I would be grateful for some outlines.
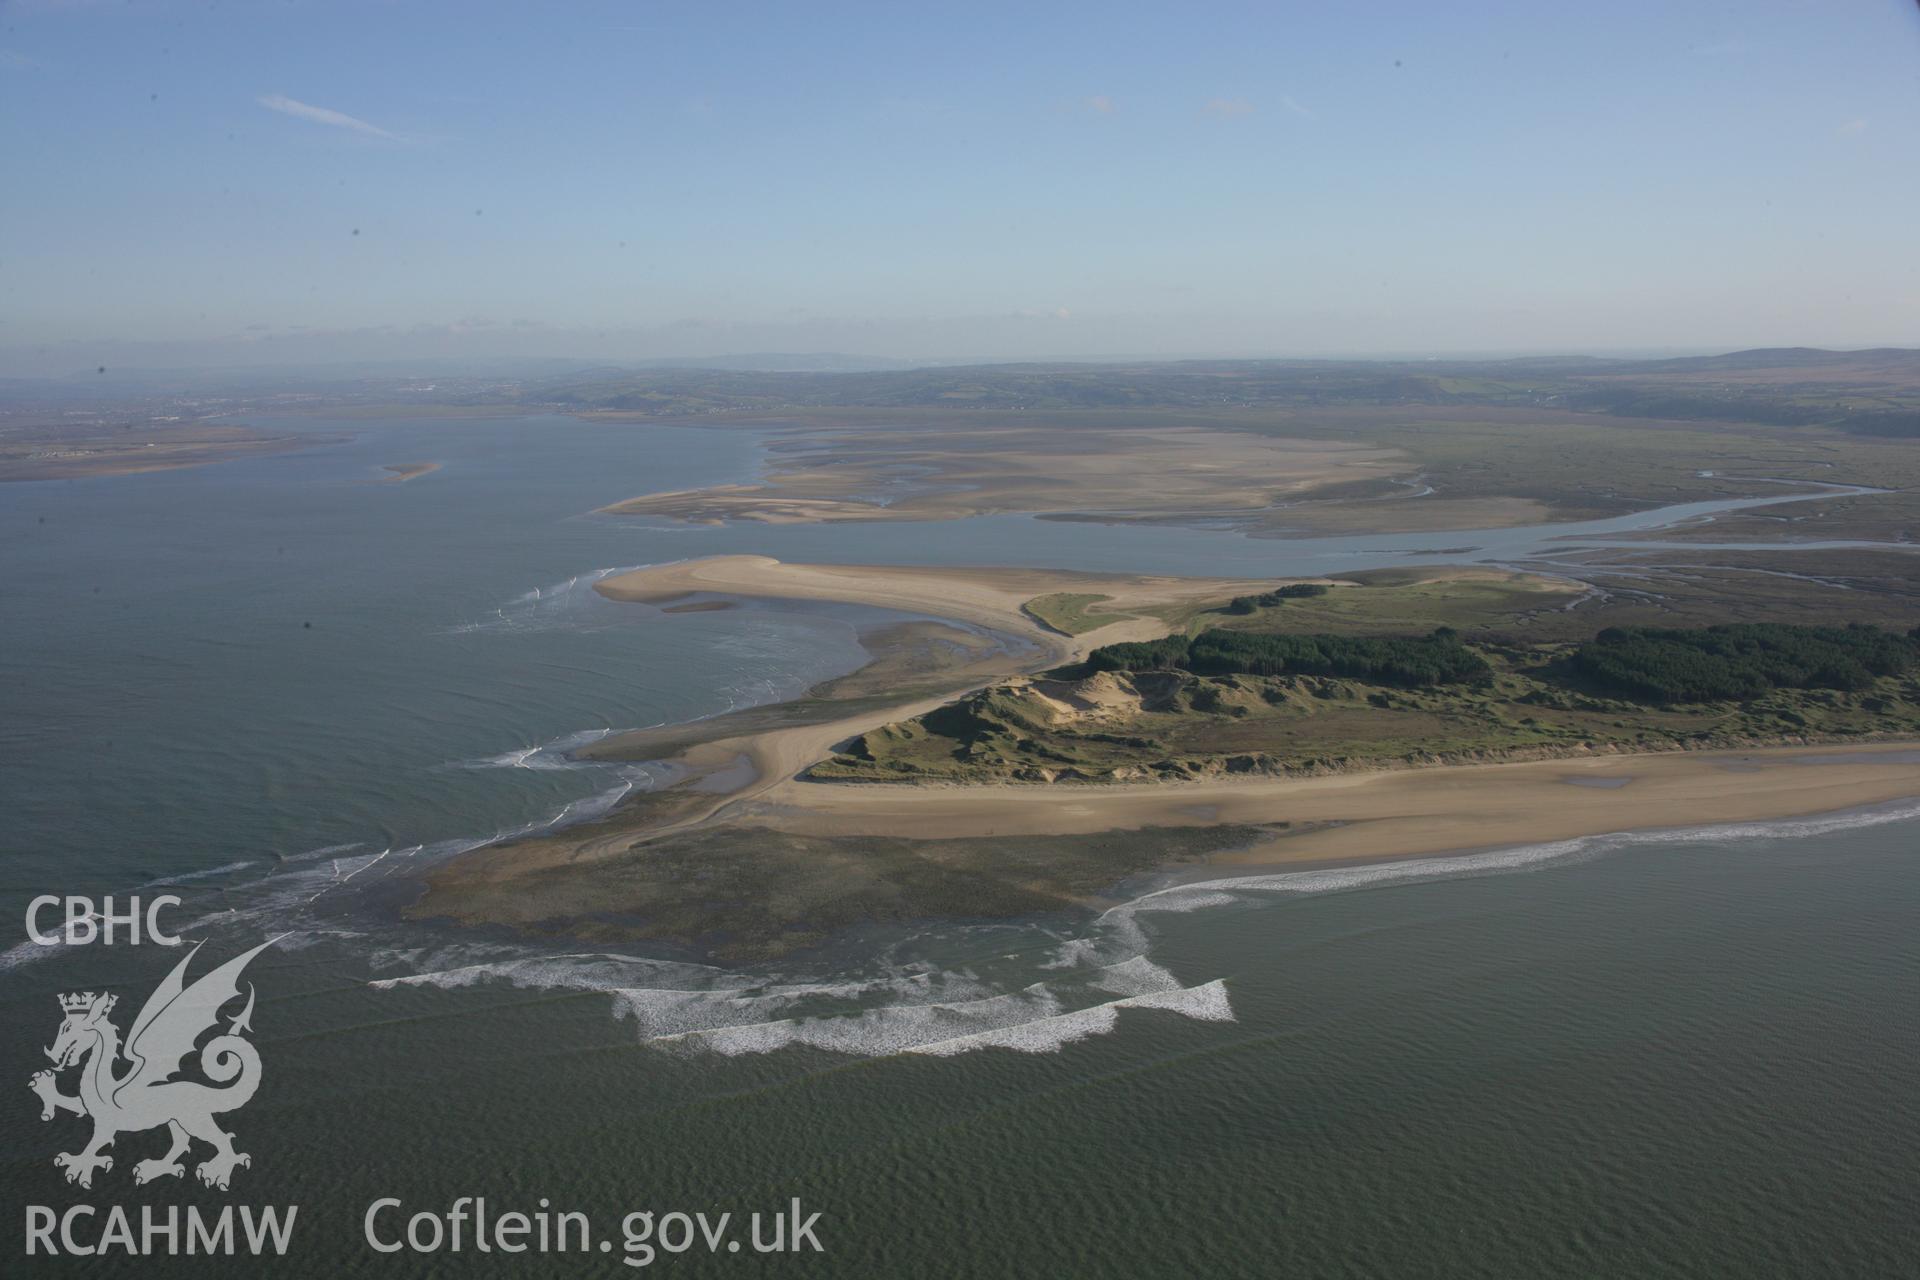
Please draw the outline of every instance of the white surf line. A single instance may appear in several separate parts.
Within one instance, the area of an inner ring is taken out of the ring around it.
[[[344,883],[383,860],[393,851],[388,849],[358,867],[346,876],[339,879],[337,883]],[[417,852],[425,846],[416,845],[404,850],[405,853]]]
[[[344,878],[340,874],[340,860],[336,858],[332,860],[331,867],[333,878],[305,900],[309,904],[339,885],[365,867],[387,856],[392,850],[390,846],[368,862]]]
[[[335,854],[361,847],[365,843],[356,841],[338,845],[322,847],[283,857],[281,861],[290,863],[314,860],[330,854]]]
[[[243,869],[257,864],[258,860],[243,860],[222,866],[199,871],[188,872],[160,878],[149,881],[146,887],[161,887],[185,883]]]
[[[982,1031],[901,1049],[902,1054],[945,1057],[986,1048],[1001,1048],[1029,1054],[1055,1052],[1074,1042],[1111,1033],[1117,1026],[1121,1009],[1156,1009],[1177,1013],[1197,1021],[1236,1021],[1222,978],[1192,987],[1136,995],[1004,1027]]]
[[[1061,995],[1049,981],[974,999],[883,1005],[845,1012],[698,1027],[643,1036],[641,1043],[665,1047],[686,1045],[725,1056],[771,1053],[787,1047],[804,1047],[868,1058],[912,1053],[946,1057],[978,1048],[1004,1047],[1030,1053],[1049,1052],[1082,1039],[1112,1031],[1120,1009],[1157,1008],[1202,1021],[1234,1021],[1223,979],[1184,988],[1157,966],[1137,959],[1106,968],[1144,967],[1145,989],[1121,990],[1120,997],[1075,1009],[1062,1009]],[[711,1002],[721,1007],[793,1002],[794,993]],[[647,1011],[627,1003],[616,1014],[645,1022]],[[1009,1019],[979,1026],[980,1017],[1000,1013]],[[939,1024],[974,1019],[971,1031]]]
[[[499,946],[489,958],[395,977],[368,980],[367,985],[380,988],[418,984],[433,985],[436,980],[452,978],[463,985],[472,977],[503,977],[516,984],[579,990],[637,989],[630,983],[588,983],[577,969],[564,981],[542,982],[547,970],[571,962],[575,964],[636,967],[644,969],[701,970],[733,976],[717,966],[690,961],[662,959],[614,952],[588,952],[508,954],[513,949]],[[390,958],[396,964],[412,961],[444,962],[445,948],[429,952],[419,951]],[[657,988],[661,991],[724,992],[747,988],[715,987]],[[474,948],[463,946],[456,948],[471,953]]]
[[[15,969],[58,954],[69,954],[80,949],[66,947],[57,939],[44,945],[28,939],[0,953],[0,972],[8,972]]]
[[[839,1014],[824,1013],[810,1016],[791,1016],[760,1021],[724,1024],[644,1037],[644,1044],[671,1042],[701,1037],[715,1037],[759,1029],[817,1024],[823,1026],[833,1024],[850,1025],[863,1020],[937,1011],[965,1016],[967,1012],[985,1006],[1016,1003],[1021,1000],[1058,1002],[1047,980],[1043,979],[1025,987],[966,1000],[939,1000],[920,1003],[904,1002],[854,1010]],[[779,995],[735,995],[729,988],[718,991],[732,997],[727,1000],[716,1000],[715,1004],[790,1003],[804,997]],[[641,1011],[633,1008],[627,1016],[639,1017]],[[621,989],[615,988],[610,992],[620,994]],[[654,989],[640,988],[630,990],[649,991]]]

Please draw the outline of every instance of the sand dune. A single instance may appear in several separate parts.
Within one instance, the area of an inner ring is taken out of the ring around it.
[[[1163,635],[1168,627],[1160,618],[1131,616],[1073,638],[1058,634],[1023,611],[1023,604],[1036,596],[1061,591],[1097,592],[1111,597],[1100,608],[1123,616],[1130,609],[1220,597],[1272,586],[1271,580],[1173,578],[1012,569],[800,565],[760,556],[734,554],[649,567],[605,578],[593,588],[611,599],[666,605],[696,593],[719,593],[775,599],[828,600],[925,613],[1011,634],[1031,643],[1023,654],[1001,653],[958,669],[954,683],[931,695],[873,706],[828,721],[711,740],[686,753],[680,761],[697,770],[722,768],[742,756],[752,763],[754,779],[675,825],[687,825],[795,775],[829,754],[836,743],[879,726],[928,712],[958,694],[1018,674],[1077,660],[1097,644]],[[615,735],[596,744],[588,754],[605,757],[621,756],[631,735]]]
[[[723,556],[637,570],[595,584],[609,598],[667,605],[699,593],[857,602],[988,627],[1032,643],[1018,652],[986,646],[912,688],[883,679],[855,696],[817,695],[799,722],[749,721],[689,740],[674,758],[704,785],[672,788],[579,829],[473,851],[437,868],[413,914],[553,928],[605,928],[608,911],[663,918],[705,901],[699,877],[661,877],[658,850],[676,840],[721,831],[766,854],[739,891],[766,910],[768,938],[809,917],[807,903],[863,864],[817,852],[867,837],[937,843],[957,871],[1015,853],[1028,887],[1057,902],[1089,902],[1138,863],[1150,829],[1274,830],[1270,837],[1224,842],[1218,852],[1181,863],[1180,877],[1216,876],[1271,866],[1368,862],[1481,848],[1532,845],[1612,832],[1781,819],[1920,796],[1920,751],[1911,745],[1883,744],[1577,756],[1519,762],[1125,785],[1059,784],[944,786],[807,782],[796,776],[852,735],[928,711],[963,691],[1079,657],[1096,644],[1163,634],[1168,624],[1147,609],[1223,598],[1272,583],[995,569],[795,565],[760,556]],[[1117,620],[1072,638],[1051,630],[1021,608],[1036,596],[1061,592],[1097,593]],[[985,911],[943,888],[937,906],[912,899],[912,911]],[[1080,840],[1078,861],[1063,869],[1047,850],[1068,836]],[[593,755],[622,750],[617,736],[594,745]]]
[[[1857,746],[1781,747],[1731,752],[1675,752],[1348,773],[1313,777],[1228,779],[1206,782],[1084,787],[999,785],[950,787],[784,783],[765,790],[756,823],[801,834],[874,835],[937,831],[945,836],[1039,836],[1170,826],[1290,822],[1304,830],[1227,857],[1231,864],[1378,859],[1480,847],[1531,844],[1616,831],[1776,819],[1920,796],[1920,753],[1906,743]],[[1573,780],[1618,782],[1615,786],[1576,785]]]
[[[1381,857],[1504,843],[1534,842],[1625,829],[1792,816],[1920,794],[1920,769],[1910,748],[1879,746],[1764,749],[1730,754],[1678,752],[1347,773],[1327,776],[1086,787],[991,785],[957,787],[844,785],[803,782],[794,777],[847,737],[931,710],[943,697],[715,746],[723,754],[747,752],[756,764],[757,781],[709,811],[810,835],[1037,835],[1199,824],[1289,822],[1323,827],[1246,856],[1301,858]],[[1050,631],[1023,612],[1022,604],[1040,594],[1078,591],[1107,595],[1099,609],[1116,614],[1178,602],[1214,599],[1271,584],[1244,580],[1089,574],[1025,569],[796,565],[761,556],[723,556],[644,569],[606,579],[595,588],[612,598],[658,602],[702,591],[785,598],[833,600],[912,609],[1023,634],[1043,644],[1041,658],[974,673],[977,679],[1074,660],[1096,645],[1163,634],[1167,625],[1155,616],[1133,616],[1070,639]],[[1616,787],[1568,786],[1568,777],[1625,781]],[[1848,762],[1806,767],[1797,761],[1837,755]]]
[[[928,711],[945,699],[938,697],[713,746],[718,754],[748,753],[759,777],[703,814],[815,835],[1045,835],[1164,826],[1285,822],[1318,828],[1241,856],[1256,860],[1382,857],[1565,838],[1617,830],[1784,817],[1920,795],[1920,768],[1910,747],[1876,745],[1593,756],[1498,764],[1362,771],[1325,776],[1092,786],[986,785],[960,787],[824,784],[794,777],[848,736]],[[1167,625],[1155,616],[1133,616],[1072,638],[1050,632],[1020,608],[1038,594],[1075,591],[1105,594],[1100,610],[1120,614],[1178,602],[1209,600],[1272,584],[1245,580],[1090,574],[1025,569],[796,565],[761,556],[724,556],[648,568],[606,579],[595,588],[612,598],[661,603],[698,591],[843,601],[917,610],[1022,634],[1044,645],[1041,657],[972,673],[977,680],[1074,660],[1096,645],[1163,634]],[[1569,786],[1569,777],[1619,782],[1618,786]]]

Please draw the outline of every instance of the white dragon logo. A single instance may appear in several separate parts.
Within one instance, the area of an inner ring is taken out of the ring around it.
[[[249,983],[245,1008],[230,1020],[227,1033],[216,1035],[199,1048],[198,1067],[211,1084],[174,1078],[205,1032],[217,1026],[220,1008],[239,996],[238,978],[250,959],[279,939],[270,939],[186,986],[185,973],[201,944],[196,944],[159,985],[135,1019],[124,1047],[109,1015],[118,1000],[113,994],[75,993],[59,997],[65,1019],[47,1055],[55,1065],[32,1076],[29,1087],[42,1099],[44,1121],[63,1111],[89,1116],[95,1124],[92,1138],[82,1150],[54,1157],[69,1182],[90,1188],[95,1170],[112,1170],[113,1159],[104,1153],[118,1135],[166,1125],[172,1145],[162,1157],[138,1161],[133,1170],[136,1184],[185,1173],[181,1158],[197,1138],[216,1150],[194,1170],[202,1183],[226,1191],[236,1166],[251,1166],[251,1157],[234,1149],[231,1136],[212,1117],[245,1106],[259,1086],[261,1067],[257,1049],[241,1034],[249,1031],[255,996]],[[55,1073],[82,1063],[77,1096],[59,1093]],[[123,1074],[114,1073],[122,1056],[132,1065]]]

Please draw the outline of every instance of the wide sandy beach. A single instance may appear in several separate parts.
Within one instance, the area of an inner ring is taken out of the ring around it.
[[[1047,639],[1063,653],[1078,656],[1094,645],[1166,633],[1166,625],[1156,619],[1132,619],[1118,623],[1071,640],[1039,624],[1022,608],[1030,599],[1051,593],[1080,592],[1107,596],[1100,610],[1116,613],[1189,601],[1214,600],[1237,592],[1271,588],[1271,579],[1207,578],[1088,573],[1039,569],[796,564],[758,555],[723,555],[643,568],[608,577],[594,587],[610,599],[662,604],[703,591],[765,598],[832,601],[919,612]]]
[[[677,758],[710,785],[654,794],[645,805],[545,837],[473,851],[435,870],[417,914],[556,926],[582,911],[650,914],[691,889],[652,870],[669,842],[715,832],[766,852],[748,884],[777,900],[798,892],[794,877],[830,880],[853,873],[853,863],[830,869],[815,860],[827,842],[905,841],[948,870],[996,876],[1005,857],[1018,858],[1022,890],[1056,902],[1094,903],[1120,878],[1155,868],[1146,832],[1227,832],[1207,854],[1181,856],[1181,873],[1203,868],[1219,873],[1286,865],[1379,861],[1480,848],[1531,845],[1614,832],[1784,819],[1920,797],[1920,748],[1904,743],[1868,742],[1626,754],[1604,750],[1547,759],[1139,784],[853,784],[804,781],[800,774],[851,735],[928,710],[961,691],[1081,656],[1091,645],[1164,633],[1165,620],[1143,613],[1070,638],[1048,629],[1021,607],[1039,594],[1068,591],[1107,595],[1100,609],[1122,613],[1221,597],[1255,584],[1235,580],[1159,578],[994,569],[795,565],[760,556],[727,556],[646,568],[598,584],[608,598],[667,605],[701,593],[854,602],[920,612],[1018,636],[1032,647],[970,657],[913,689],[880,681],[848,700],[823,699],[813,719],[791,725],[744,723],[737,731],[710,734]],[[654,743],[615,737],[595,746],[593,754],[645,753]],[[1073,859],[1045,853],[1061,841],[1077,842]]]
[[[697,769],[719,767],[740,755],[750,760],[756,776],[735,797],[757,793],[823,759],[838,742],[882,725],[928,712],[955,695],[1016,675],[1078,660],[1095,645],[1164,635],[1168,626],[1156,617],[1129,617],[1075,637],[1064,636],[1034,619],[1022,606],[1037,596],[1063,591],[1107,595],[1100,609],[1111,612],[1216,598],[1271,586],[1264,580],[1109,575],[1016,569],[801,565],[763,556],[731,555],[649,567],[605,578],[594,589],[611,599],[665,605],[704,592],[774,599],[835,601],[920,613],[986,628],[1026,641],[1025,651],[998,651],[954,669],[938,687],[876,706],[867,699],[849,714],[792,728],[758,729],[749,735],[712,740],[681,760]],[[652,735],[620,735],[604,739],[582,754],[603,758],[630,755],[633,744]]]
[[[1383,859],[1481,847],[1533,844],[1618,831],[1771,820],[1866,806],[1920,795],[1920,748],[1896,743],[1700,752],[1669,752],[1345,773],[1322,776],[1114,786],[1000,785],[958,787],[781,783],[763,794],[751,820],[795,833],[852,835],[1039,836],[1170,826],[1290,823],[1300,830],[1218,859],[1224,863]]]
[[[702,815],[814,835],[979,836],[1055,835],[1160,826],[1286,823],[1312,827],[1238,856],[1251,860],[1391,857],[1497,844],[1533,843],[1620,830],[1773,819],[1920,796],[1920,751],[1901,744],[1778,746],[1741,751],[1612,753],[1518,762],[1368,770],[1318,776],[1113,785],[855,785],[804,781],[796,776],[848,736],[932,709],[943,695],[887,706],[817,724],[717,744],[719,755],[747,754],[758,777]],[[648,568],[606,579],[596,589],[613,599],[662,602],[701,592],[851,602],[914,610],[1023,635],[1041,647],[1022,661],[1004,656],[963,672],[973,684],[1076,659],[1096,645],[1163,634],[1167,626],[1157,617],[1131,617],[1076,637],[1060,636],[1035,621],[1021,607],[1037,595],[1068,590],[1105,594],[1101,610],[1117,612],[1206,599],[1269,585],[1245,580],[1083,574],[1024,569],[798,565],[760,556],[723,556]]]

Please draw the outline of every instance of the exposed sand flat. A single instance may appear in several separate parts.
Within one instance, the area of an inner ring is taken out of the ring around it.
[[[405,482],[441,469],[444,464],[435,461],[398,464],[386,464],[383,469],[391,474],[381,478],[387,482],[396,483]]]
[[[1390,857],[1496,844],[1528,843],[1625,829],[1778,818],[1920,795],[1920,770],[1911,747],[1876,745],[1602,755],[1514,763],[1363,771],[1325,776],[1120,785],[858,785],[803,782],[794,777],[847,737],[931,710],[951,694],[874,707],[833,721],[709,744],[695,762],[710,764],[744,754],[755,764],[756,781],[704,807],[697,820],[747,821],[809,835],[1057,835],[1163,826],[1273,823],[1344,824],[1290,836],[1242,856],[1258,861]],[[1177,601],[1210,600],[1271,584],[1257,581],[1087,574],[1021,569],[798,565],[758,556],[723,556],[649,568],[607,579],[596,587],[613,599],[666,602],[696,591],[844,601],[918,610],[1023,634],[1044,645],[1043,657],[1020,662],[1009,657],[965,672],[970,684],[1075,659],[1101,643],[1163,635],[1166,625],[1156,617],[1130,617],[1070,639],[1047,630],[1021,611],[1022,603],[1042,593],[1079,591],[1107,595],[1100,610],[1119,613]],[[1569,776],[1618,782],[1615,786],[1569,786]],[[1846,760],[1810,768],[1796,760],[1837,756]]]
[[[246,427],[198,425],[112,432],[28,432],[0,441],[0,482],[69,479],[136,474],[207,465],[231,460],[290,452],[341,442],[347,437],[313,435],[263,436]]]
[[[755,778],[723,799],[728,803],[749,797],[823,759],[841,740],[932,710],[958,694],[1011,676],[1076,660],[1097,644],[1163,635],[1168,627],[1157,617],[1128,617],[1071,638],[1050,630],[1024,612],[1022,606],[1035,596],[1062,591],[1090,591],[1111,597],[1100,608],[1113,613],[1191,600],[1211,600],[1245,591],[1269,589],[1274,580],[1208,579],[1088,574],[1025,569],[935,568],[788,564],[770,557],[735,554],[638,569],[597,582],[594,589],[612,599],[665,605],[694,593],[719,593],[777,599],[825,600],[920,612],[1013,634],[1034,646],[1027,653],[998,652],[954,668],[950,679],[930,695],[862,707],[851,714],[821,722],[712,740],[685,752],[678,760],[695,771],[720,769],[743,755],[752,765]],[[582,753],[603,758],[624,756],[646,733],[607,737]],[[706,817],[724,803],[718,795],[697,814]]]
[[[1042,641],[1059,652],[1058,663],[1098,645],[1165,634],[1167,625],[1156,618],[1128,618],[1068,639],[1044,627],[1023,611],[1025,602],[1050,593],[1079,592],[1109,596],[1099,607],[1102,613],[1124,614],[1130,611],[1270,589],[1278,579],[1183,578],[1026,569],[815,565],[791,564],[766,556],[728,555],[644,568],[596,582],[594,589],[611,599],[663,604],[694,593],[708,592],[772,598],[834,601],[919,612],[991,627]]]
[[[767,789],[754,806],[754,822],[797,833],[855,835],[938,833],[944,836],[1074,834],[1145,827],[1267,823],[1344,824],[1292,834],[1227,858],[1234,863],[1380,859],[1489,846],[1531,844],[1615,831],[1778,819],[1920,796],[1920,761],[1910,743],[1853,746],[1783,747],[1724,752],[1678,752],[1350,773],[1315,777],[1096,787],[829,785],[789,782]],[[1569,785],[1569,777],[1622,782],[1615,786]]]
[[[1251,531],[1253,537],[1284,538],[1307,532],[1315,534],[1400,532],[1415,533],[1479,530],[1542,524],[1555,519],[1551,505],[1537,500],[1504,496],[1463,498],[1411,495],[1372,501],[1330,500],[1301,502],[1267,513]]]
[[[612,942],[659,939],[703,949],[719,960],[775,958],[870,918],[1003,917],[1039,911],[1100,910],[1129,877],[1155,872],[1183,881],[1340,863],[1371,863],[1488,848],[1526,846],[1610,832],[1800,817],[1920,795],[1920,755],[1911,745],[1631,756],[1214,784],[1166,784],[1145,788],[1043,786],[948,788],[782,784],[687,820],[648,823],[642,814],[464,855],[432,871],[427,894],[406,913]],[[1616,788],[1569,785],[1569,776],[1626,780]]]
[[[874,428],[854,432],[807,430],[779,445],[773,470],[764,482],[643,495],[602,509],[612,514],[653,515],[699,523],[745,520],[779,524],[827,521],[930,520],[1009,512],[1079,513],[1119,519],[1208,516],[1265,510],[1278,498],[1336,483],[1378,481],[1411,473],[1413,461],[1396,449],[1342,441],[1283,437],[1191,427],[1135,428],[1086,426],[1065,432],[1018,426],[975,427],[961,432]]]
[[[1168,623],[1142,610],[1171,602],[1216,600],[1272,583],[996,569],[794,565],[759,556],[724,556],[638,570],[596,584],[610,598],[669,605],[697,592],[865,603],[983,626],[1033,642],[1021,653],[980,642],[935,672],[911,674],[893,650],[878,650],[872,669],[843,689],[773,708],[667,748],[671,730],[604,740],[589,752],[675,759],[692,778],[579,828],[476,850],[435,868],[411,914],[606,939],[663,938],[689,945],[721,928],[740,955],[777,955],[843,923],[832,902],[881,902],[894,916],[985,915],[1096,904],[1122,877],[1157,870],[1192,876],[1340,861],[1369,862],[1496,846],[1528,845],[1617,831],[1787,818],[1920,796],[1920,754],[1910,743],[1580,756],[1511,763],[1124,785],[1068,784],[941,786],[801,782],[796,776],[850,736],[929,711],[963,691],[1065,661],[1103,642],[1163,634]],[[1050,630],[1021,610],[1030,598],[1063,591],[1097,595],[1118,620],[1071,638]],[[943,624],[904,624],[899,644]]]

